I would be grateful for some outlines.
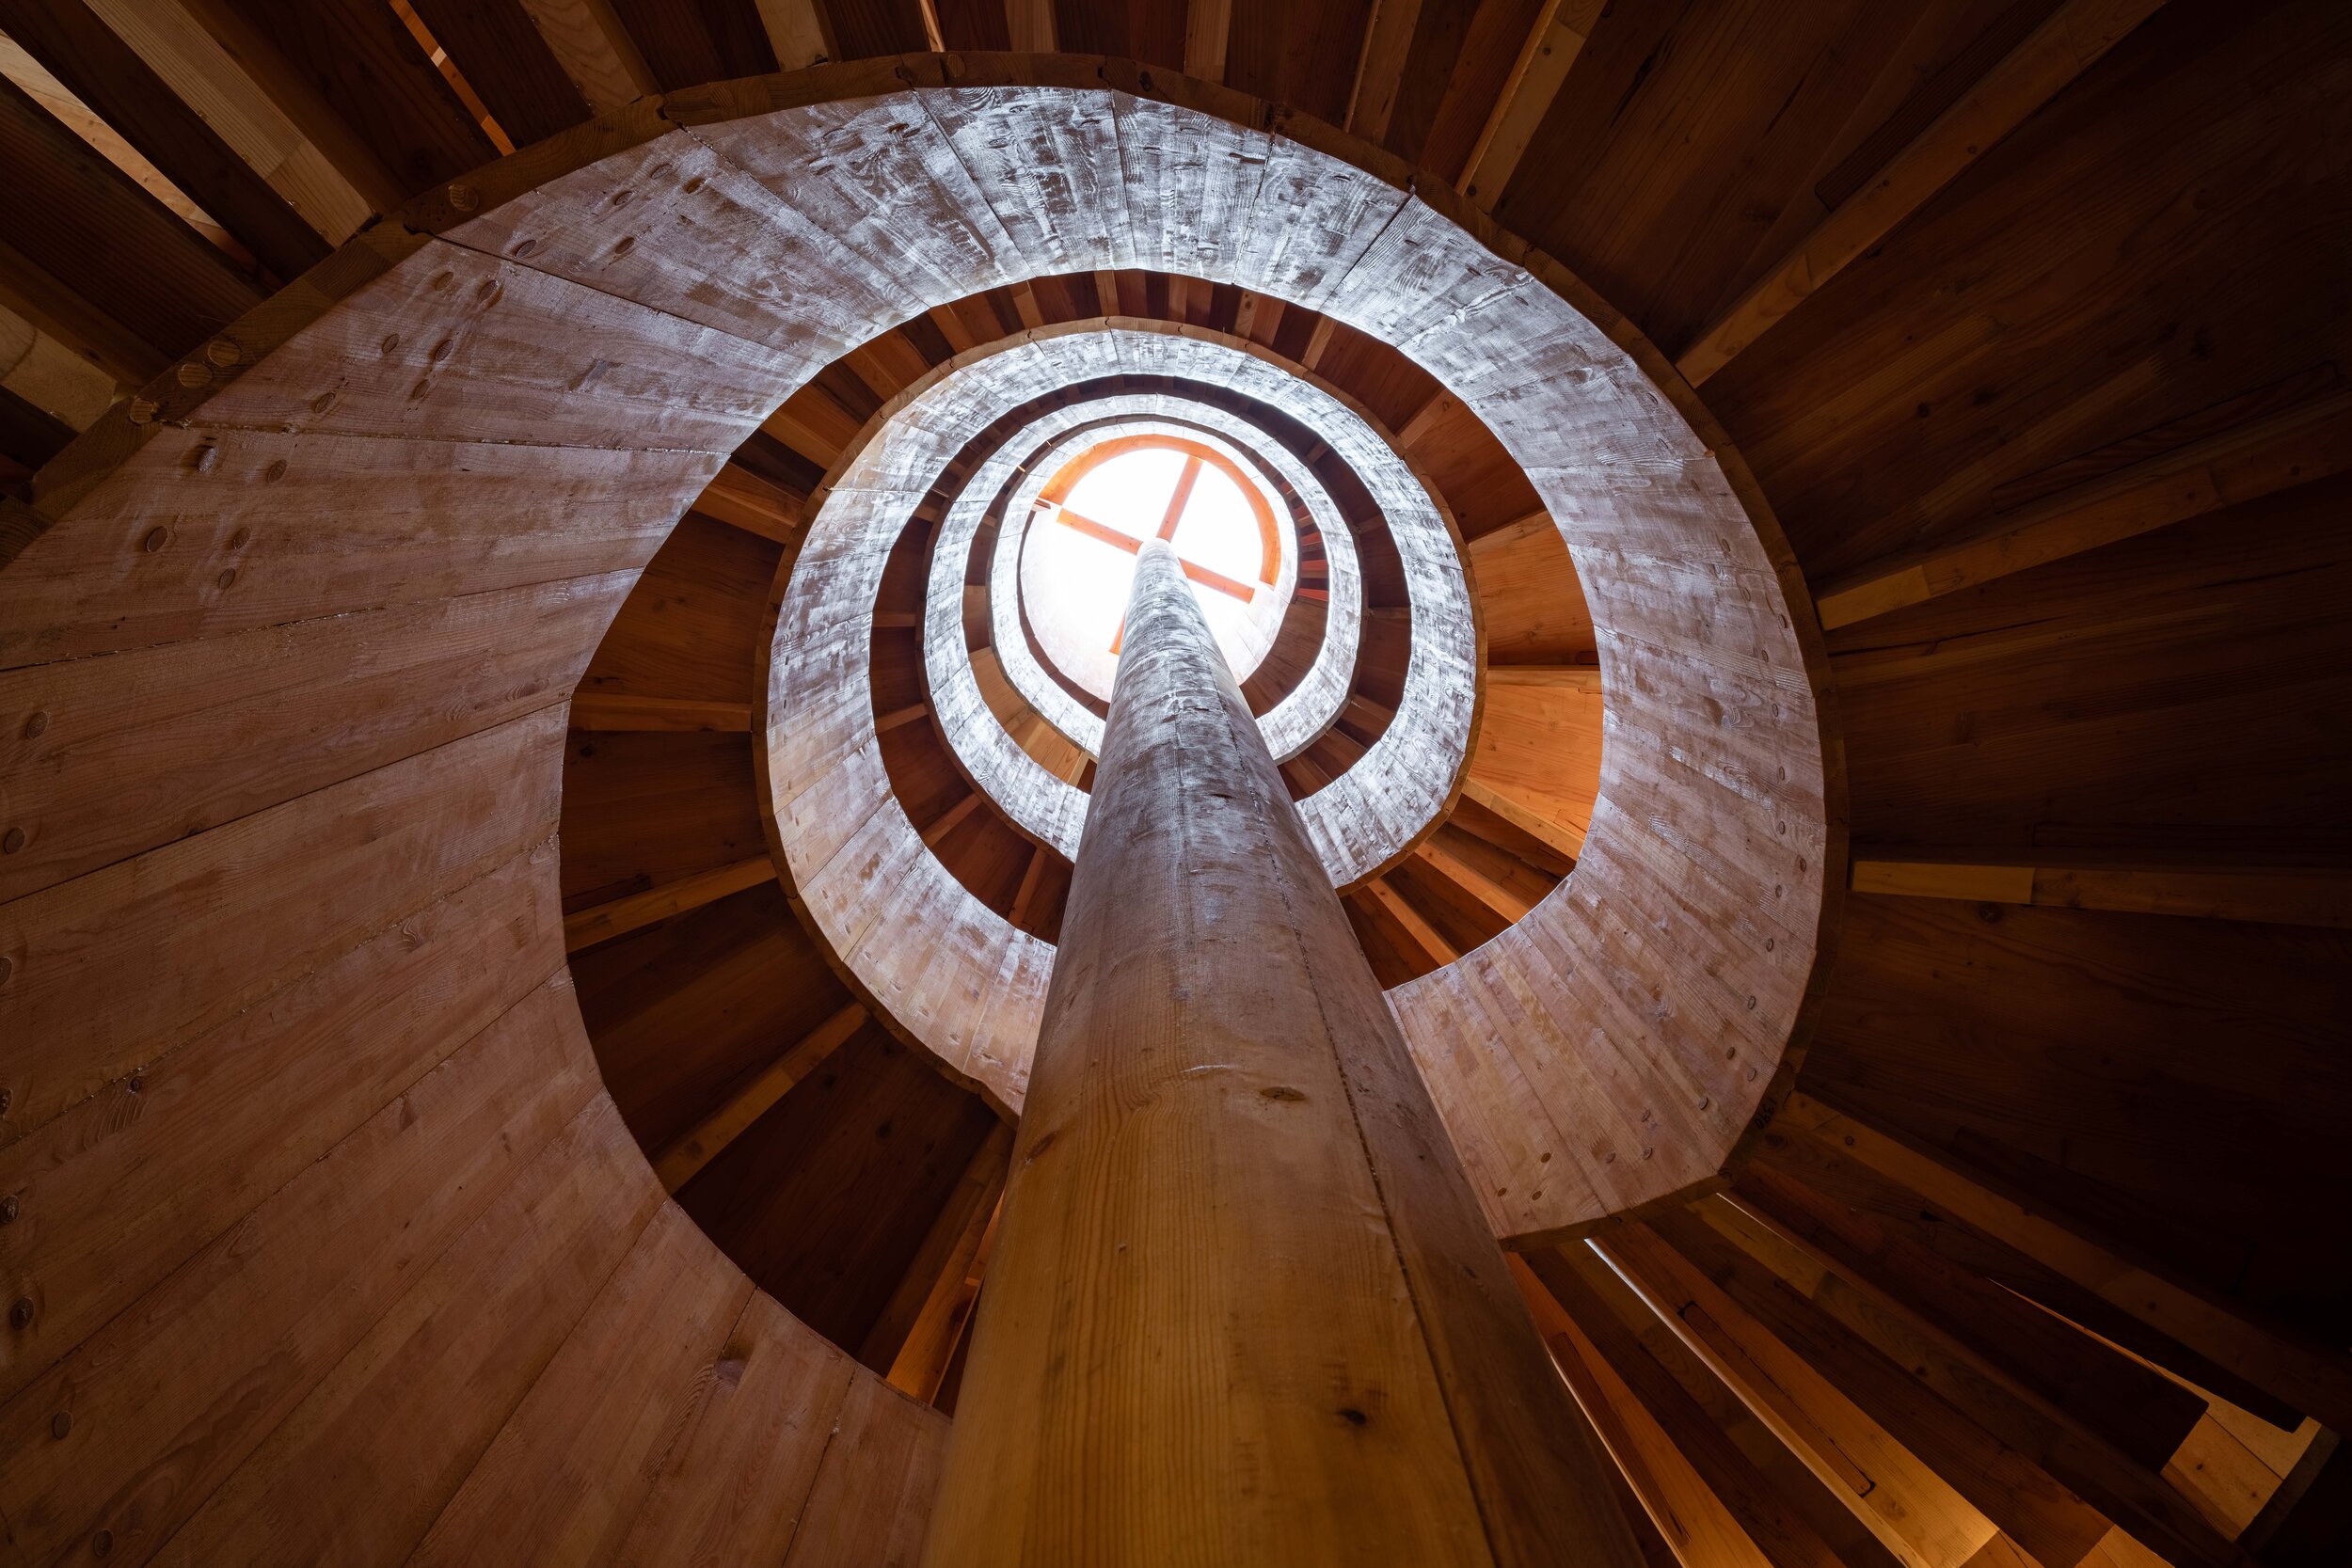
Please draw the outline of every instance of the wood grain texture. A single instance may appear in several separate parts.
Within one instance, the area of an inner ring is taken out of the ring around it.
[[[1330,1563],[1391,1553],[1429,1561],[1538,1562],[1565,1541],[1600,1560],[1630,1561],[1633,1547],[1562,1388],[1542,1379],[1541,1351],[1385,1006],[1170,549],[1155,541],[1140,556],[1096,796],[965,1378],[931,1560],[1208,1562],[1244,1556]],[[1286,1280],[1310,1276],[1360,1281],[1302,1314]],[[1279,1275],[1253,1266],[1267,1255],[1296,1260]],[[1193,1489],[1161,1484],[1169,1472],[1200,1478]]]

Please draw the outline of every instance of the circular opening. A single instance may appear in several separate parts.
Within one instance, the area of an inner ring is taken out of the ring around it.
[[[1062,465],[1041,492],[1025,536],[1020,576],[1022,601],[1040,652],[1084,691],[1107,701],[1115,679],[1131,578],[1142,542],[1157,536],[1172,544],[1236,682],[1248,679],[1273,644],[1295,587],[1294,545],[1260,479],[1213,447],[1169,436],[1146,434],[1097,443]]]

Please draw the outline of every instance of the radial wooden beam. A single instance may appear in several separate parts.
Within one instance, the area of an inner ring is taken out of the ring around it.
[[[966,1299],[983,1236],[994,1219],[1009,1167],[1013,1135],[1011,1126],[999,1124],[981,1144],[940,1212],[893,1294],[863,1343],[859,1358],[910,1396],[929,1402],[952,1347],[952,1322]]]
[[[818,0],[756,0],[761,22],[781,71],[793,71],[840,55],[829,21]]]
[[[865,1006],[852,1003],[836,1011],[752,1078],[654,1160],[655,1172],[667,1192],[676,1193],[747,1128],[754,1124],[859,1029],[868,1019]]]
[[[1522,918],[1539,898],[1491,875],[1470,857],[1443,841],[1442,832],[1422,841],[1413,853],[1424,864],[1508,926]]]
[[[1585,1352],[1614,1374],[1640,1412],[1687,1463],[1744,1537],[1724,1559],[1759,1558],[1775,1568],[1903,1568],[1904,1560],[1863,1528],[1842,1551],[1824,1540],[1802,1510],[1709,1412],[1738,1408],[1737,1395],[1692,1357],[1679,1358],[1687,1373],[1706,1380],[1709,1402],[1706,1403],[1660,1361],[1627,1318],[1636,1312],[1662,1333],[1646,1303],[1581,1243],[1540,1251],[1518,1259],[1540,1326],[1547,1317],[1541,1294]],[[1797,1456],[1788,1453],[1776,1474],[1813,1481],[1807,1506],[1815,1513],[1848,1511],[1843,1498],[1820,1484]]]
[[[1501,198],[1604,9],[1607,0],[1546,0],[1468,161],[1460,186],[1464,195],[1489,212]]]
[[[174,97],[186,104],[318,233],[330,243],[341,243],[367,219],[374,204],[391,192],[393,184],[377,161],[337,125],[342,158],[383,182],[373,198],[368,178],[355,181],[326,150],[274,103],[241,65],[191,16],[180,0],[84,0],[116,36],[134,50]]]
[[[1856,893],[2290,925],[2352,927],[2352,865],[2233,863],[2224,857],[2146,858],[2042,850],[1987,851],[1892,849],[1858,847],[1850,863],[1850,888]]]
[[[1837,1148],[1845,1156],[1906,1186],[1957,1217],[2293,1406],[2315,1416],[2333,1431],[2352,1430],[2352,1356],[2278,1324],[2256,1322],[2241,1309],[2173,1281],[2104,1243],[2048,1217],[2041,1207],[2000,1190],[1990,1177],[1962,1171],[1821,1101],[1803,1094],[1791,1096],[1775,1117]]]
[[[23,316],[0,307],[0,387],[74,431],[84,430],[110,406],[122,389],[114,377]]]
[[[805,510],[800,499],[740,465],[731,462],[724,464],[693,503],[693,511],[788,546],[798,546],[805,531]]]
[[[1375,145],[1383,142],[1411,53],[1411,45],[1422,7],[1422,0],[1375,0],[1363,41],[1345,119],[1346,129]]]
[[[154,362],[137,351],[168,357],[195,349],[262,300],[262,292],[214,245],[13,83],[0,79],[0,165],[10,171],[9,199],[0,205],[0,287],[11,307],[124,381],[145,380],[136,371]],[[103,301],[103,333],[89,332],[91,306]]]
[[[924,844],[933,849],[978,809],[982,797],[976,791],[970,791],[961,797],[921,831],[920,836]]]
[[[1915,557],[1886,562],[1824,589],[1817,603],[1823,626],[1834,629],[2352,468],[2352,392],[2345,391],[2271,415],[2082,483],[2026,507],[1990,527]]]
[[[1224,79],[1233,0],[1190,0],[1186,3],[1184,56],[1184,73],[1200,80],[1221,83]],[[1248,328],[1236,325],[1236,334],[1247,336]]]
[[[1422,914],[1409,898],[1385,878],[1374,878],[1357,890],[1408,948],[1418,952],[1424,969],[1440,968],[1454,961],[1461,956],[1454,946]]]
[[[1469,541],[1467,547],[1473,561],[1482,556],[1521,542],[1542,532],[1555,531],[1548,511],[1538,509],[1488,531]]]
[[[183,0],[189,9],[278,109],[325,151],[340,172],[381,211],[389,211],[426,186],[463,174],[498,155],[490,140],[389,5],[361,0]]]
[[[1583,832],[1528,806],[1474,776],[1465,779],[1462,794],[1520,831],[1526,832],[1572,863],[1582,853]]]
[[[1056,13],[1053,0],[1003,0],[1010,48],[1017,52],[1050,53],[1058,49]]]
[[[773,864],[763,855],[734,863],[565,915],[564,929],[566,951],[573,952],[702,906],[775,877]]]
[[[657,84],[639,49],[607,0],[517,0],[557,63],[593,110],[599,114],[611,113],[657,90]]]
[[[1510,686],[1560,689],[1597,692],[1601,689],[1600,673],[1597,664],[1571,663],[1517,664],[1490,663],[1486,671],[1488,686]]]
[[[574,694],[568,718],[571,728],[592,731],[658,732],[748,732],[751,726],[751,704],[681,697],[649,696],[583,690]]]
[[[2163,0],[2066,0],[2043,23],[1885,166],[1866,186],[1836,208],[1723,315],[1698,333],[1677,358],[1677,367],[1693,386],[1706,382],[2042,107],[2161,6]]]
[[[1151,1563],[1242,1559],[1309,1565],[1438,1560],[1520,1565],[1561,1560],[1630,1568],[1635,1550],[1587,1432],[1547,1361],[1393,1020],[1168,545],[1154,539],[1140,554],[1096,787],[930,1537],[931,1563]]]
[[[233,236],[282,282],[290,280],[328,255],[326,241],[122,40],[80,0],[0,0],[0,29],[24,47],[91,110]]]

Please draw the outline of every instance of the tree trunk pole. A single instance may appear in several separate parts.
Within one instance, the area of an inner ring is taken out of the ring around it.
[[[1152,542],[1138,560],[1108,725],[925,1560],[934,1568],[1212,1564],[1633,1564],[1637,1559],[1588,1427],[1549,1360],[1375,980],[1168,546]]]

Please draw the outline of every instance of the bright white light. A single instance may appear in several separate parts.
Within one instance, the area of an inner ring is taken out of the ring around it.
[[[1140,542],[1167,535],[1187,565],[1198,601],[1237,680],[1246,679],[1263,659],[1287,609],[1290,529],[1256,475],[1206,446],[1152,436],[1105,442],[1069,460],[1049,483],[1027,530],[1021,567],[1023,602],[1041,654],[1082,689],[1107,700],[1114,681],[1126,605]]]

